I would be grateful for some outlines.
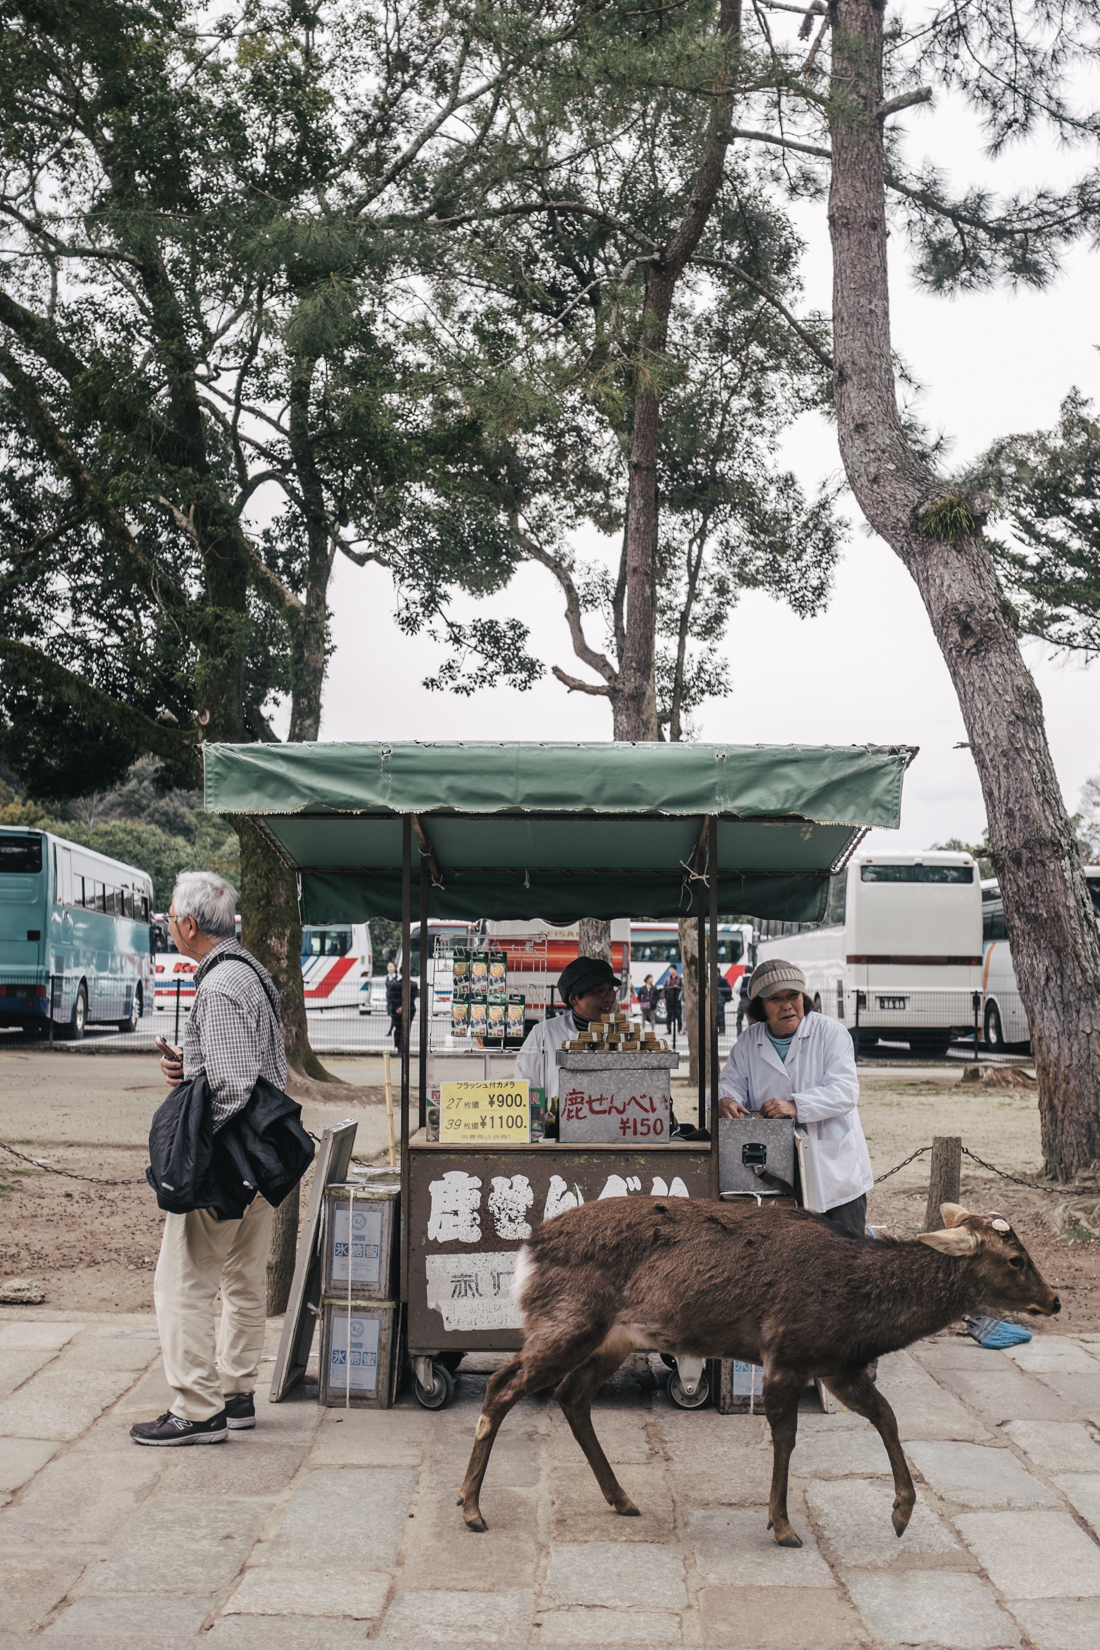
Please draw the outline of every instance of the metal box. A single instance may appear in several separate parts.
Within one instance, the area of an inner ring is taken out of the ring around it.
[[[319,1375],[321,1404],[327,1407],[368,1407],[385,1409],[393,1406],[399,1374],[397,1322],[399,1308],[391,1301],[361,1301],[331,1298],[322,1301],[322,1333]]]
[[[767,1119],[757,1115],[744,1118],[721,1118],[719,1122],[719,1188],[721,1193],[761,1193],[775,1190],[775,1181],[781,1181],[786,1188],[794,1188],[796,1181],[794,1132],[796,1121],[792,1118]],[[771,1179],[765,1179],[755,1171],[762,1168]]]
[[[559,1050],[556,1057],[559,1068],[559,1138],[562,1144],[613,1144],[630,1147],[669,1144],[671,1117],[671,1071],[679,1065],[679,1054],[668,1052],[594,1053]]]
[[[355,1300],[392,1300],[397,1292],[400,1172],[387,1169],[326,1187],[322,1246],[323,1260],[321,1288],[323,1296],[346,1296],[349,1283]]]
[[[761,1366],[736,1360],[721,1360],[715,1403],[720,1414],[743,1413],[763,1409],[763,1370]]]

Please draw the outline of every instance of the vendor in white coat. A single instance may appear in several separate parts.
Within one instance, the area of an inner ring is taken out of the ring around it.
[[[720,1115],[732,1118],[757,1113],[770,1118],[793,1117],[804,1132],[817,1186],[818,1213],[859,1235],[864,1233],[867,1195],[874,1181],[858,1110],[859,1085],[850,1033],[843,1024],[814,1010],[800,968],[774,957],[758,965],[750,979],[746,1026],[732,1050],[719,1081]]]
[[[543,1090],[547,1103],[559,1094],[559,1070],[556,1060],[557,1051],[589,1026],[590,1022],[614,1011],[618,1003],[621,983],[606,960],[578,957],[568,964],[559,977],[558,986],[563,1012],[536,1025],[523,1043],[516,1060],[516,1076]]]

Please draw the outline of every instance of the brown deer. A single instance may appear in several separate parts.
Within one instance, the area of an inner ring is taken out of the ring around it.
[[[633,1349],[749,1361],[764,1368],[763,1401],[774,1444],[769,1523],[780,1546],[802,1545],[786,1514],[788,1466],[796,1438],[798,1399],[811,1378],[818,1376],[846,1407],[871,1421],[884,1442],[894,1475],[893,1527],[900,1538],[910,1519],[916,1497],[891,1408],[865,1371],[871,1361],[929,1335],[970,1312],[991,1309],[1054,1315],[1061,1305],[1005,1219],[970,1214],[955,1204],[940,1206],[945,1228],[911,1240],[857,1238],[805,1209],[762,1207],[743,1209],[705,1200],[637,1198],[591,1202],[542,1223],[521,1254],[516,1284],[527,1327],[522,1352],[490,1378],[459,1503],[468,1529],[485,1531],[478,1498],[496,1433],[509,1409],[524,1395],[556,1384],[556,1396],[610,1506],[623,1517],[640,1515],[617,1481],[592,1428],[591,1403],[597,1391]]]

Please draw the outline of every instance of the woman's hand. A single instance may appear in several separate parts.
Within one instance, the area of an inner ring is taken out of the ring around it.
[[[720,1116],[727,1118],[747,1117],[749,1114],[745,1107],[731,1097],[720,1097],[719,1104]]]
[[[797,1118],[797,1108],[795,1102],[789,1099],[771,1098],[761,1106],[761,1112],[763,1116],[774,1119],[788,1117]]]

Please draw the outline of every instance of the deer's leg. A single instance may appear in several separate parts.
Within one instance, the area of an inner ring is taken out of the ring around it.
[[[771,1430],[773,1447],[773,1473],[769,1504],[769,1528],[774,1530],[777,1543],[786,1547],[800,1548],[802,1543],[790,1523],[787,1513],[787,1496],[789,1461],[796,1443],[798,1402],[805,1383],[805,1374],[785,1369],[766,1369],[763,1390],[764,1410]]]
[[[622,1362],[624,1349],[600,1347],[584,1365],[572,1371],[557,1389],[556,1397],[609,1505],[621,1516],[640,1516],[639,1511],[619,1484],[595,1434],[591,1417],[591,1406],[594,1396]]]
[[[898,1537],[902,1536],[911,1518],[915,1502],[915,1489],[900,1442],[895,1417],[891,1407],[879,1390],[867,1377],[863,1370],[859,1369],[840,1376],[823,1377],[825,1383],[850,1410],[867,1418],[879,1433],[887,1452],[893,1473],[895,1493],[891,1522]]]
[[[474,1444],[458,1500],[467,1528],[479,1533],[488,1529],[479,1508],[479,1495],[495,1437],[507,1413],[527,1393],[557,1384],[591,1355],[594,1337],[590,1331],[582,1340],[578,1336],[563,1345],[543,1347],[527,1345],[518,1356],[492,1375],[487,1385],[484,1406],[478,1421]]]

